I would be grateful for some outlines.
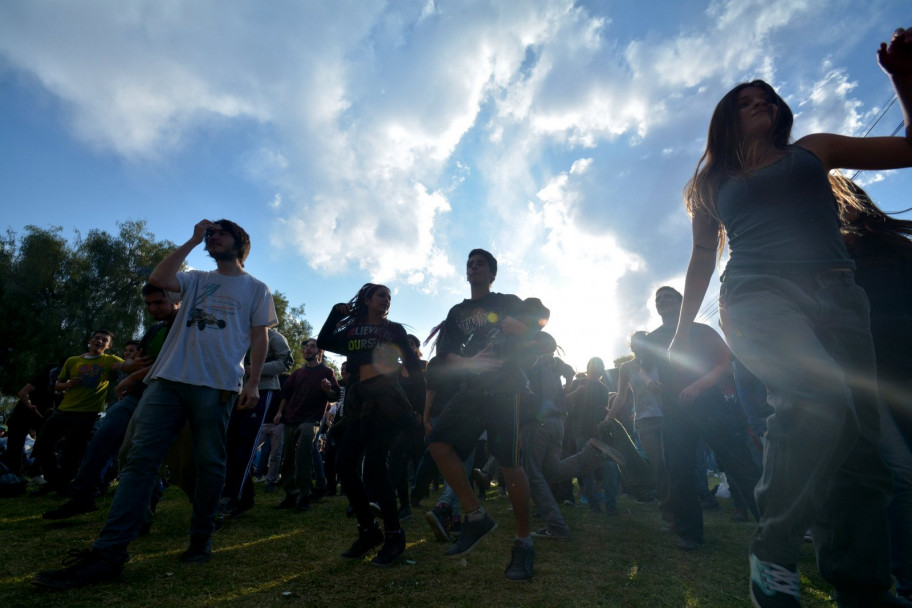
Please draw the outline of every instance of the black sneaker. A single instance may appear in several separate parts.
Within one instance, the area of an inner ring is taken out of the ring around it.
[[[80,501],[75,499],[71,499],[58,508],[44,512],[42,518],[48,520],[62,520],[82,514],[93,512],[99,509],[98,505],[93,501]]]
[[[305,512],[311,510],[311,498],[305,495],[300,498],[297,502],[295,507],[298,512]]]
[[[775,563],[761,561],[751,552],[750,557],[750,597],[755,608],[800,608],[800,578],[796,570],[784,567]]]
[[[384,542],[385,538],[384,534],[375,523],[366,529],[359,528],[359,536],[349,549],[341,554],[343,558],[350,559],[357,559],[361,558],[378,545]]]
[[[63,560],[64,569],[38,572],[32,580],[34,585],[61,590],[74,589],[119,578],[124,564],[106,560],[102,553],[94,549],[86,550],[75,550],[68,551],[68,557]]]
[[[211,538],[207,535],[191,535],[190,544],[187,550],[182,553],[179,558],[181,562],[188,564],[197,564],[206,563],[211,560]]]
[[[512,581],[526,581],[531,579],[533,575],[534,557],[535,555],[534,548],[531,544],[527,545],[517,540],[514,544],[511,550],[511,560],[505,572],[506,579]]]
[[[451,542],[453,540],[448,531],[451,523],[451,507],[443,503],[439,503],[431,510],[425,513],[425,517],[437,540],[441,542]]]
[[[486,512],[483,517],[474,521],[466,520],[463,524],[461,532],[457,540],[444,553],[445,557],[453,558],[462,556],[470,552],[478,542],[488,534],[497,528],[497,525]]]
[[[383,545],[375,557],[371,560],[370,564],[380,567],[388,567],[393,565],[404,553],[406,546],[404,531],[398,529],[398,531],[386,533]]]

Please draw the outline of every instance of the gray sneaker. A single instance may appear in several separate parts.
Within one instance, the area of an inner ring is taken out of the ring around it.
[[[533,576],[534,558],[535,554],[533,545],[526,545],[519,541],[515,541],[511,551],[511,561],[505,572],[506,579],[512,581],[525,581],[530,580]]]
[[[754,608],[800,608],[800,578],[798,572],[792,569],[770,562],[761,561],[752,552],[750,556],[750,595]]]
[[[471,551],[477,543],[489,533],[496,529],[497,525],[486,512],[481,519],[473,521],[466,521],[463,523],[462,530],[458,538],[444,553],[445,557],[452,558],[463,556]]]

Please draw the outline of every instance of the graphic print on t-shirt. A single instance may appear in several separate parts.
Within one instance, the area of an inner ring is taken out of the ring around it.
[[[97,363],[86,363],[84,364],[79,364],[76,369],[76,374],[80,381],[82,386],[91,389],[95,389],[103,379],[105,368]]]
[[[220,288],[220,284],[209,284],[202,289],[200,295],[194,300],[186,323],[187,327],[196,325],[201,332],[207,328],[222,330],[228,325],[228,319],[236,314],[241,308],[240,303],[233,298],[215,295]]]

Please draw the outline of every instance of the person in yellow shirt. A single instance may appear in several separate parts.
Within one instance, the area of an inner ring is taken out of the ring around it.
[[[53,491],[63,494],[67,493],[70,480],[75,476],[99,412],[104,409],[109,383],[123,362],[120,357],[104,354],[113,342],[113,334],[106,330],[98,330],[93,333],[88,345],[88,352],[67,359],[62,368],[54,389],[65,394],[58,408],[45,423],[38,437],[33,452],[47,483],[35,493],[43,494]],[[56,444],[66,436],[63,457],[58,460],[55,453]]]

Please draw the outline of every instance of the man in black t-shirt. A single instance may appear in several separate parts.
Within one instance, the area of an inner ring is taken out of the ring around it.
[[[517,536],[512,548],[511,561],[505,573],[508,580],[529,580],[532,576],[534,553],[530,532],[530,493],[528,481],[519,459],[519,394],[528,391],[528,383],[518,361],[509,355],[531,333],[541,328],[524,316],[523,303],[517,296],[490,292],[497,270],[496,259],[487,251],[475,249],[469,255],[466,267],[468,281],[471,287],[471,297],[451,309],[444,324],[437,352],[451,370],[462,375],[461,388],[446,406],[430,435],[428,448],[440,471],[459,499],[465,516],[463,530],[457,540],[444,554],[448,557],[458,557],[467,553],[486,535],[497,526],[480,504],[471,487],[463,463],[484,430],[488,431],[488,449],[497,460],[510,490],[509,494],[517,524]]]

